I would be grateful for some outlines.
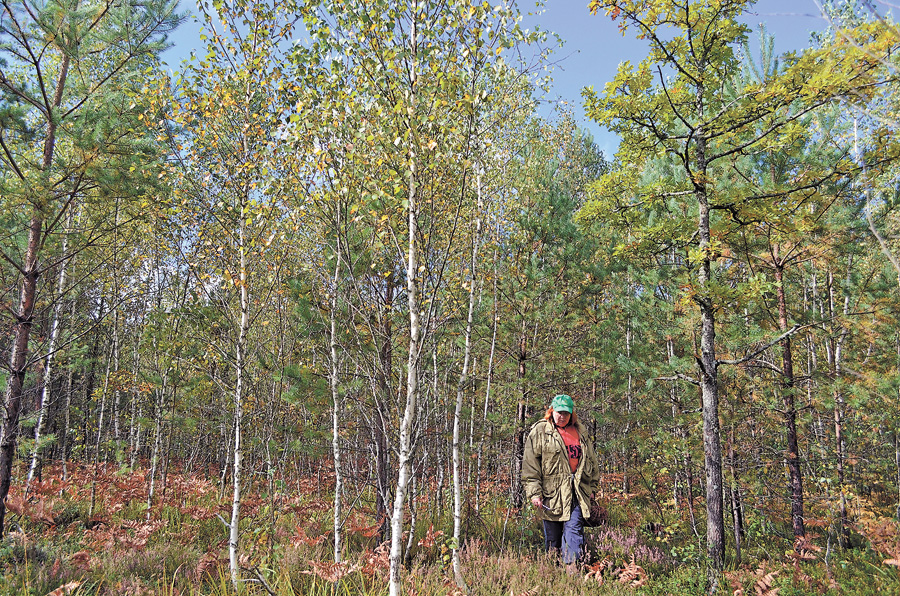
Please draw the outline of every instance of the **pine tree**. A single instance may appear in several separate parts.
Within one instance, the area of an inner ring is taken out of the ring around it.
[[[0,443],[0,535],[5,513],[4,502],[10,487],[25,377],[32,360],[29,351],[36,304],[40,288],[39,280],[45,266],[40,260],[48,238],[57,231],[75,202],[90,196],[102,199],[129,190],[141,192],[151,174],[143,167],[154,159],[153,141],[135,124],[143,108],[135,98],[141,88],[141,73],[158,63],[158,55],[166,46],[166,35],[178,25],[175,0],[123,1],[81,4],[78,0],[35,1],[3,1],[0,23],[0,109],[3,173],[1,181],[4,212],[22,214],[10,243],[3,247],[6,261],[13,264],[20,290],[11,330],[13,337],[5,397],[5,412]],[[103,210],[103,200],[84,204],[97,217]]]

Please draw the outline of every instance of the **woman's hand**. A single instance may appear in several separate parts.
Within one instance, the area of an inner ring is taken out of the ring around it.
[[[535,496],[531,498],[531,502],[535,508],[539,508],[540,509],[544,508],[543,502],[541,497],[539,496]]]

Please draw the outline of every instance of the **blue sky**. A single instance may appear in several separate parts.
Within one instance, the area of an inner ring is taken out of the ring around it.
[[[635,38],[631,30],[622,35],[614,22],[603,14],[591,15],[587,9],[588,0],[547,0],[542,14],[536,14],[534,0],[520,0],[518,6],[523,14],[525,26],[532,28],[538,24],[544,29],[556,32],[565,40],[565,45],[557,51],[553,59],[556,63],[553,73],[554,83],[548,102],[565,102],[572,107],[582,126],[588,130],[608,158],[612,157],[618,143],[616,136],[595,124],[584,119],[581,97],[581,88],[592,85],[599,90],[614,76],[619,64],[626,60],[636,63],[646,56],[648,45]],[[826,24],[822,18],[815,0],[760,0],[746,16],[746,21],[755,31],[761,22],[775,38],[775,48],[778,53],[807,47],[810,31],[825,29]],[[199,38],[199,24],[189,18],[170,39],[175,45],[163,57],[173,69],[194,50],[203,48]],[[196,12],[193,0],[181,0],[182,11]],[[545,107],[541,113],[549,113],[549,108]]]
[[[601,91],[605,83],[613,78],[620,63],[627,60],[637,63],[648,54],[648,43],[635,38],[633,29],[623,35],[614,21],[602,14],[591,15],[587,8],[588,0],[548,0],[542,15],[528,18],[541,23],[542,27],[558,33],[567,43],[556,53],[561,60],[554,72],[554,92],[564,101],[570,102],[585,128],[589,130],[607,158],[611,158],[618,144],[616,136],[595,124],[584,120],[581,96],[581,88],[591,85]],[[760,23],[765,24],[766,30],[774,36],[775,50],[779,53],[807,47],[811,31],[824,29],[826,25],[814,0],[760,0],[746,16],[746,23],[756,31]],[[520,9],[524,13],[533,2],[520,2]]]

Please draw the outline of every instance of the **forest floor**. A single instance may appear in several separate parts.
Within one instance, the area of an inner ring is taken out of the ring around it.
[[[70,465],[65,482],[59,467],[45,468],[42,481],[32,483],[27,498],[17,483],[7,500],[7,535],[0,544],[0,594],[46,596],[81,595],[182,596],[234,594],[229,574],[226,520],[231,516],[230,489],[223,496],[215,479],[169,472],[164,483],[157,478],[155,499],[148,516],[148,473],[109,466],[78,468]],[[541,552],[541,524],[531,513],[501,506],[496,496],[509,494],[506,485],[483,481],[480,513],[468,506],[461,557],[465,591],[450,581],[451,521],[446,513],[448,497],[435,490],[420,490],[415,499],[416,519],[404,574],[404,588],[408,596],[624,594],[703,594],[707,589],[700,519],[690,522],[690,512],[664,511],[655,495],[605,490],[609,524],[585,530],[591,559],[574,575]],[[351,495],[354,504],[344,525],[344,563],[333,564],[332,507],[328,477],[317,476],[250,489],[242,504],[242,594],[291,595],[387,595],[387,547],[376,543],[377,520],[359,495]],[[754,518],[747,527],[741,564],[731,559],[721,582],[721,594],[766,596],[812,594],[900,594],[900,531],[894,521],[882,518],[856,530],[853,549],[837,549],[827,531],[797,546],[775,524]],[[621,476],[608,478],[611,487]]]

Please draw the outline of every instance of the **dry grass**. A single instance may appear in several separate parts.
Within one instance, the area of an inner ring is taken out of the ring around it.
[[[141,471],[120,471],[111,467],[76,471],[65,483],[58,480],[58,470],[45,470],[47,481],[34,485],[27,501],[15,490],[9,498],[8,527],[14,530],[0,545],[0,593],[29,595],[227,596],[233,594],[228,567],[225,519],[230,515],[230,502],[219,501],[214,481],[170,473],[168,485],[147,516],[147,476]],[[587,530],[591,560],[575,573],[540,552],[540,524],[522,512],[491,502],[477,515],[470,511],[466,519],[467,539],[461,551],[466,591],[451,582],[449,520],[433,513],[432,493],[426,491],[417,503],[423,520],[415,531],[404,579],[407,596],[504,596],[704,593],[705,566],[677,562],[658,538],[640,530],[647,524],[627,496],[609,500],[616,524]],[[306,595],[373,596],[387,594],[387,546],[376,544],[374,511],[357,502],[345,526],[345,563],[332,564],[331,507],[326,485],[309,479],[293,480],[292,490],[266,496],[261,487],[251,488],[244,503],[242,529],[242,594],[271,596]],[[795,544],[768,536],[767,550],[727,576],[733,594],[790,595],[812,593],[871,594],[897,593],[898,525],[886,520],[876,520],[856,530],[869,534],[870,551],[841,554],[840,566],[833,553],[827,562],[822,546],[809,539]],[[97,505],[94,515],[87,515],[91,483],[96,481]],[[687,534],[679,544],[689,544],[695,539]]]

